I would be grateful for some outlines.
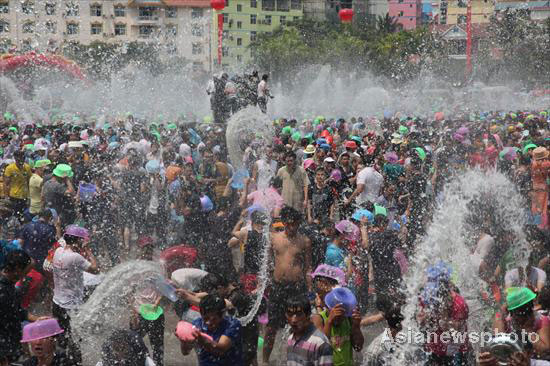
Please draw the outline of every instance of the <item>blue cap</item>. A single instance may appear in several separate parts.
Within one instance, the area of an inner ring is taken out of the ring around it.
[[[324,143],[320,145],[320,148],[324,150],[328,150],[326,151],[330,150],[330,146],[331,145]]]
[[[369,223],[372,223],[374,219],[374,216],[371,211],[364,209],[361,209],[357,210],[353,213],[352,218],[357,221],[361,221],[362,217],[367,217]]]
[[[145,166],[146,171],[151,174],[156,174],[160,172],[160,162],[157,160],[149,160]]]
[[[316,144],[319,145],[326,144],[327,142],[328,141],[324,138],[319,138],[316,140]]]

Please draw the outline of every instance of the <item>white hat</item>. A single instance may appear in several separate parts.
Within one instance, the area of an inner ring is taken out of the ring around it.
[[[324,159],[324,162],[329,163],[335,162],[335,161],[332,157],[328,157]]]

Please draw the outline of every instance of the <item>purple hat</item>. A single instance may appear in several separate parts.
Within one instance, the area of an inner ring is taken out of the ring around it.
[[[397,163],[398,159],[399,160],[398,156],[395,152],[391,151],[384,154],[384,158],[388,163],[393,164]]]
[[[351,241],[358,240],[359,238],[359,234],[360,230],[359,229],[356,225],[351,222],[347,220],[342,220],[336,224],[335,228],[339,233],[344,234],[346,239]]]
[[[338,182],[342,179],[342,175],[340,170],[339,169],[335,169],[331,171],[330,178],[336,182]]]
[[[54,336],[63,333],[64,331],[59,325],[57,320],[54,318],[47,319],[41,320],[25,325],[23,329],[23,335],[21,343],[25,343]]]
[[[465,140],[465,136],[457,132],[453,134],[453,139],[460,142],[464,142]]]
[[[339,268],[325,264],[320,264],[310,276],[314,279],[317,277],[324,277],[332,279],[338,282],[338,285],[343,286],[346,284],[345,277],[345,273]]]
[[[65,230],[65,234],[85,239],[89,239],[89,234],[88,230],[82,227],[72,224],[74,225],[68,225]]]
[[[465,136],[469,134],[469,129],[466,127],[463,126],[458,129],[457,129],[456,133],[461,134],[459,135]]]

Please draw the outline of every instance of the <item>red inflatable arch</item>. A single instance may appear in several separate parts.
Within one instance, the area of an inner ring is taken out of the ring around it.
[[[75,62],[55,54],[46,54],[31,52],[29,52],[24,54],[18,55],[9,54],[0,56],[0,74],[2,73],[9,72],[18,68],[32,65],[49,67],[50,68],[55,68],[68,74],[75,78],[85,81],[87,80],[81,69]]]

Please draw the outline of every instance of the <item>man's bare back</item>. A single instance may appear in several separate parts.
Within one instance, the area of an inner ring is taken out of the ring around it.
[[[285,232],[280,232],[271,234],[271,242],[275,266],[273,274],[273,279],[277,282],[294,282],[303,281],[307,278],[306,273],[311,270],[311,243],[309,239],[299,233],[295,237],[289,238]]]

